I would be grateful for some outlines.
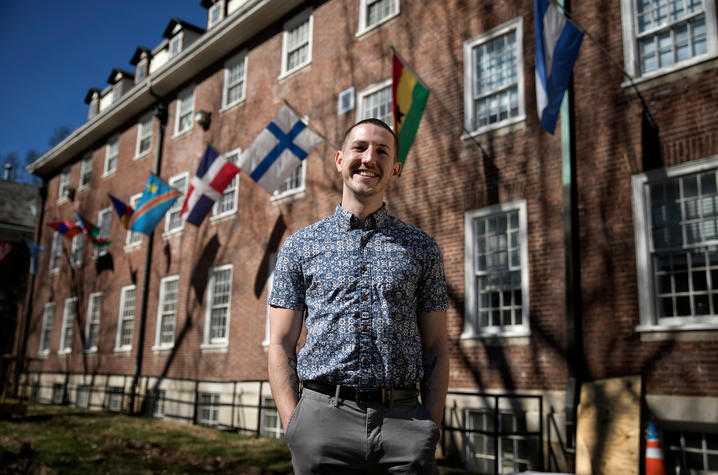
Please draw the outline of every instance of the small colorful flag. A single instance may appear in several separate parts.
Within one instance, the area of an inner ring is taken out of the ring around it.
[[[550,0],[534,0],[535,46],[536,64],[535,68],[537,105],[539,118],[544,129],[553,135],[564,93],[567,88],[583,37],[583,33],[576,28],[557,8]]]
[[[280,187],[284,181],[322,140],[321,136],[309,128],[288,105],[284,104],[277,115],[259,135],[239,159],[239,167],[268,192],[272,193]]]
[[[29,250],[31,258],[30,269],[33,275],[37,274],[39,256],[39,252],[47,250],[44,247],[37,244],[29,239],[25,237],[23,239],[25,243]]]
[[[65,238],[72,239],[76,235],[82,233],[82,228],[76,224],[66,220],[61,220],[48,223],[48,226],[52,227],[56,231],[62,234]]]
[[[76,215],[78,219],[78,225],[94,246],[99,247],[106,246],[110,244],[111,242],[108,238],[100,237],[101,230],[96,226],[77,212],[76,211]]]
[[[171,187],[160,179],[154,174],[150,174],[142,195],[130,220],[129,229],[150,235],[158,223],[176,200],[183,193]]]
[[[109,194],[108,194],[124,228],[128,230],[130,219],[134,211],[132,207],[124,204],[121,200]]]
[[[195,177],[192,178],[189,189],[181,210],[180,216],[186,221],[199,226],[214,204],[239,171],[239,168],[219,155],[217,151],[209,145],[207,145]]]
[[[420,123],[430,91],[413,72],[406,65],[396,53],[394,53],[392,71],[392,110],[394,131],[399,140],[398,161],[403,165]]]
[[[12,248],[12,245],[8,242],[0,241],[0,261],[1,261],[8,255]]]

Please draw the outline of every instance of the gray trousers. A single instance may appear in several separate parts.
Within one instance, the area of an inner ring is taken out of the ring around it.
[[[436,473],[435,449],[439,436],[439,430],[427,411],[416,399],[396,402],[390,407],[386,405],[360,405],[348,400],[336,401],[333,397],[304,388],[299,402],[288,423],[285,438],[291,452],[294,474],[432,474]]]

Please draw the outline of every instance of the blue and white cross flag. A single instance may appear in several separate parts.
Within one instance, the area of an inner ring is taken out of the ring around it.
[[[301,163],[316,146],[322,141],[322,137],[310,129],[306,125],[287,104],[284,104],[277,115],[259,135],[252,144],[241,156],[238,161],[238,166],[255,181],[271,194],[278,189],[284,181]]]
[[[550,0],[534,0],[535,45],[536,63],[535,73],[536,77],[536,90],[538,115],[542,125],[549,133],[553,134],[562,100],[570,79],[573,67],[576,60],[583,37],[583,33],[572,24],[567,19]]]

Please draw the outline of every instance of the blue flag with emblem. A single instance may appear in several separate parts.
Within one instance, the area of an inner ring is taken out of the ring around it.
[[[321,136],[307,127],[306,125],[288,105],[284,104],[277,115],[259,135],[248,149],[243,153],[238,162],[238,166],[255,181],[271,194],[278,189],[284,181],[302,162],[308,155],[322,140]]]
[[[150,235],[158,223],[173,204],[183,193],[171,187],[160,179],[154,174],[150,174],[150,176],[135,210],[130,219],[129,229]]]

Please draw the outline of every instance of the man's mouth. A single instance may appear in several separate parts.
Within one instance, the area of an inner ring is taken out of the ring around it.
[[[355,172],[361,176],[368,177],[374,177],[378,176],[378,174],[374,172],[366,170],[357,170],[359,171]]]

